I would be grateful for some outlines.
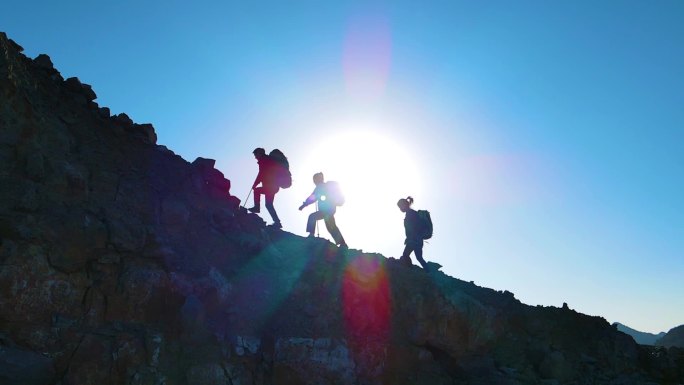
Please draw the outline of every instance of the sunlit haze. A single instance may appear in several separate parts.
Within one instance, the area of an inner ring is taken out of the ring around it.
[[[217,166],[232,182],[232,193],[244,201],[258,170],[251,150],[280,148],[289,158],[295,183],[277,195],[274,203],[286,231],[305,236],[306,217],[315,207],[296,210],[313,189],[312,174],[320,171],[341,185],[347,201],[337,212],[338,224],[350,247],[397,258],[404,248],[403,214],[396,208],[397,199],[412,195],[415,208],[431,210],[435,235],[423,249],[426,260],[440,263],[445,274],[498,290],[509,290],[524,303],[559,306],[565,302],[575,310],[648,332],[661,332],[684,323],[684,67],[684,1],[674,1],[358,2],[152,2],[18,1],[3,1],[0,28],[32,57],[46,52],[65,78],[77,76],[97,92],[97,102],[140,123],[153,123],[160,143],[190,161],[199,156],[217,159]],[[374,266],[352,266],[349,274],[374,274]],[[327,231],[319,226],[321,236],[329,238]],[[260,216],[272,223],[264,209]]]
[[[340,182],[345,198],[345,204],[338,210],[337,221],[347,241],[356,247],[371,251],[397,252],[395,243],[398,234],[403,234],[403,215],[396,206],[396,200],[409,194],[420,196],[422,185],[418,165],[409,152],[394,141],[390,136],[378,134],[372,128],[360,126],[347,130],[340,128],[333,132],[344,132],[341,134],[333,135],[313,145],[297,172],[303,179],[300,183],[312,190],[314,186],[311,178],[305,178],[321,170],[328,180],[334,180]],[[328,232],[322,231],[324,236]]]

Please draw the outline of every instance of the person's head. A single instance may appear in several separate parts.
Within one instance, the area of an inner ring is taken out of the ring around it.
[[[405,212],[410,208],[414,200],[413,198],[409,196],[410,197],[400,199],[398,200],[397,205],[399,207],[400,211]]]
[[[266,154],[266,153],[265,149],[261,148],[255,148],[253,151],[254,156],[257,160],[265,156]]]
[[[324,183],[324,176],[322,172],[319,172],[313,175],[313,180],[314,184],[318,186],[319,185],[323,183]]]

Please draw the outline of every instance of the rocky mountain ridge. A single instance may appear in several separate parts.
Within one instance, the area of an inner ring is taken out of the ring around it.
[[[239,208],[239,200],[230,195],[230,183],[209,159],[198,158],[190,164],[157,142],[153,125],[133,123],[124,113],[111,117],[108,108],[98,106],[93,89],[74,78],[64,80],[45,54],[32,59],[21,54],[22,48],[0,32],[0,384],[168,384],[580,384],[684,383],[684,354],[681,349],[644,348],[600,318],[583,315],[566,307],[533,307],[522,304],[509,292],[499,292],[437,273],[429,274],[385,257],[356,250],[342,251],[325,240],[305,238],[268,228],[260,218]]]
[[[673,347],[684,348],[684,325],[681,325],[671,329],[655,342],[655,345],[667,347]]]
[[[656,341],[661,338],[667,333],[663,332],[656,334],[638,331],[618,322],[613,323],[617,330],[629,335],[639,344],[646,345],[656,345]]]

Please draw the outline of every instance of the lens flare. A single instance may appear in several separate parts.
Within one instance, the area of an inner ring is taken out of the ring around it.
[[[385,341],[389,335],[390,327],[391,298],[387,274],[383,264],[380,258],[367,255],[359,255],[349,262],[343,275],[342,292],[342,300],[345,324],[349,335],[352,339],[359,340]]]

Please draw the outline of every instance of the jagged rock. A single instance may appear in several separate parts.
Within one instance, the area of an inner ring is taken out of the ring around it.
[[[198,157],[192,164],[198,174],[193,180],[195,190],[205,191],[211,198],[218,200],[227,200],[229,208],[234,211],[238,209],[240,202],[239,198],[230,195],[231,184],[230,180],[226,179],[223,173],[214,168],[216,160]]]
[[[111,115],[110,109],[107,107],[100,107],[98,110],[99,115],[105,119],[110,117]]]
[[[65,88],[75,94],[76,94],[73,99],[75,103],[88,106],[90,102],[96,98],[96,96],[94,92],[90,86],[86,84],[82,84],[79,79],[75,77],[71,77],[64,81]],[[74,122],[73,118],[67,117],[66,121],[72,124]]]
[[[45,54],[40,54],[34,59],[34,63],[40,68],[48,70],[54,70],[54,67],[52,62],[49,56]]]
[[[114,121],[123,125],[124,126],[132,126],[133,122],[128,115],[124,113],[120,113],[120,114],[113,116]]]
[[[66,88],[67,89],[73,92],[78,92],[81,90],[82,84],[80,81],[77,77],[70,77],[65,80],[64,84]]]
[[[134,124],[133,127],[140,133],[142,138],[145,143],[152,144],[156,144],[157,140],[157,136],[154,128],[152,124],[146,123],[148,124]]]
[[[177,156],[174,152],[167,147],[163,145],[157,145],[157,149],[161,152],[168,155],[173,156]]]
[[[85,97],[85,101],[89,102],[96,99],[97,97],[91,86],[87,84],[82,83],[77,77],[72,77],[67,79],[66,79],[64,83],[67,89],[71,91],[79,94]]]
[[[213,159],[204,158],[200,157],[197,157],[192,163],[192,165],[197,167],[204,171],[214,169],[215,163],[216,161]]]
[[[87,101],[92,101],[98,98],[96,94],[93,90],[91,85],[86,84],[82,84],[80,92],[85,96]],[[97,104],[93,104],[96,106],[97,108]]]
[[[12,49],[19,53],[20,53],[24,51],[24,48],[18,44],[14,41],[10,39],[9,38],[8,43]],[[2,36],[2,37],[6,39],[7,37],[5,33],[3,31]]]

